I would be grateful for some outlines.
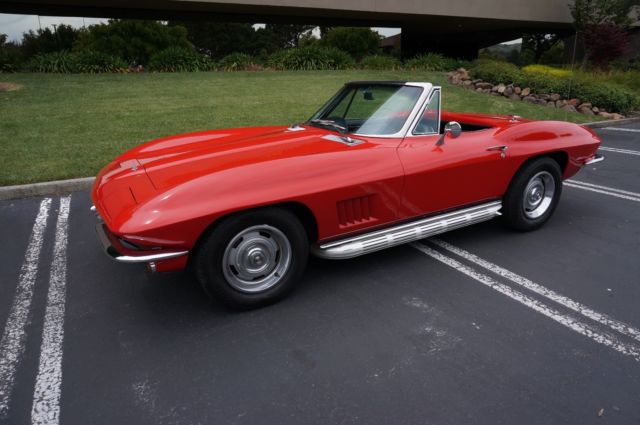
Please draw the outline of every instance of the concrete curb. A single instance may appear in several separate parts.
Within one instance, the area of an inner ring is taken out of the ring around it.
[[[640,121],[640,117],[631,117],[633,118],[628,118],[616,120],[608,120],[582,124],[583,125],[592,128],[600,128],[618,125],[624,124],[639,123]]]
[[[73,192],[86,190],[90,189],[96,177],[81,178],[30,184],[0,187],[0,200],[8,200],[47,195],[59,195]]]

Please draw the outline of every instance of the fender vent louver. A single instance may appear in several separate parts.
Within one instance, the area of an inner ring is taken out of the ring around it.
[[[372,201],[373,195],[369,195],[362,197],[354,198],[347,200],[341,201],[337,203],[338,219],[340,227],[349,227],[368,222],[374,221],[375,219],[372,212]]]

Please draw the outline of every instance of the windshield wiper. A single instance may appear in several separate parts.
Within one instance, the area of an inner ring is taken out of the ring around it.
[[[315,119],[310,121],[310,122],[314,124],[318,124],[324,126],[328,126],[337,129],[340,133],[345,134],[347,133],[347,128],[338,124],[334,121],[333,120],[319,119]]]

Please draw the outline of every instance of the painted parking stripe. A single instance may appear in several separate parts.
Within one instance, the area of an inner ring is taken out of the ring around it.
[[[614,131],[625,132],[640,133],[640,129],[623,128],[611,127],[603,127],[605,128],[601,128],[601,130]]]
[[[622,341],[618,336],[601,330],[588,323],[569,315],[564,314],[546,304],[497,281],[491,277],[461,263],[454,259],[420,243],[412,243],[411,246],[423,253],[464,274],[478,282],[520,303],[570,329],[618,352],[631,357],[640,363],[640,346]]]
[[[600,150],[604,151],[631,155],[640,156],[640,151],[637,151],[625,149],[616,148],[600,146],[599,149]]]
[[[21,270],[18,283],[11,308],[0,343],[0,422],[6,417],[14,384],[16,371],[25,347],[26,329],[29,319],[35,284],[38,271],[39,258],[41,252],[51,204],[51,198],[42,199],[31,233]]]
[[[615,319],[605,314],[597,312],[589,307],[571,299],[515,273],[478,256],[439,239],[433,238],[430,242],[495,274],[501,276],[518,285],[559,304],[576,312],[587,318],[597,322],[609,328],[622,334],[640,341],[640,330],[630,325]]]
[[[38,372],[36,380],[31,416],[31,423],[35,425],[58,425],[60,414],[60,399],[62,379],[62,368],[65,306],[66,302],[66,282],[68,222],[70,203],[70,196],[61,198],[56,228],[53,259],[50,271],[49,287],[44,322]]]
[[[566,181],[575,184],[590,187],[617,193],[624,194],[635,197],[640,197],[640,193],[629,191],[614,188],[595,184],[581,181],[573,180],[568,180]]]
[[[633,201],[640,202],[640,193],[632,192],[593,184],[579,181],[571,180],[566,180],[563,184],[569,187],[577,188],[593,192],[607,195],[619,198]]]

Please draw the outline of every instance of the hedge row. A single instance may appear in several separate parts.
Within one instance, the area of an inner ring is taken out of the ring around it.
[[[609,111],[617,111],[623,113],[630,111],[640,106],[640,99],[635,91],[623,85],[603,80],[588,74],[567,74],[547,72],[533,68],[522,70],[511,63],[485,60],[478,60],[471,66],[471,74],[473,78],[481,79],[494,84],[512,84],[523,88],[528,87],[534,92],[541,94],[545,93],[549,94],[554,93],[560,94],[564,98],[578,98],[583,102],[587,102]]]
[[[449,71],[468,64],[433,53],[419,56],[408,61],[404,64],[396,58],[386,55],[375,55],[364,57],[358,65],[347,52],[332,48],[313,46],[281,50],[268,57],[258,58],[242,53],[233,53],[216,62],[207,56],[188,49],[173,47],[162,51],[152,56],[146,68],[150,71],[161,72],[187,72],[217,70],[232,71],[258,70],[265,68],[280,70],[336,70],[357,68],[373,70],[395,70],[406,69],[430,71]],[[21,68],[12,63],[8,58],[4,58],[0,54],[0,72],[15,72],[21,70],[33,72],[62,73],[89,73],[126,72],[130,67],[121,59],[101,53],[93,52],[72,52],[64,51],[37,56]]]

